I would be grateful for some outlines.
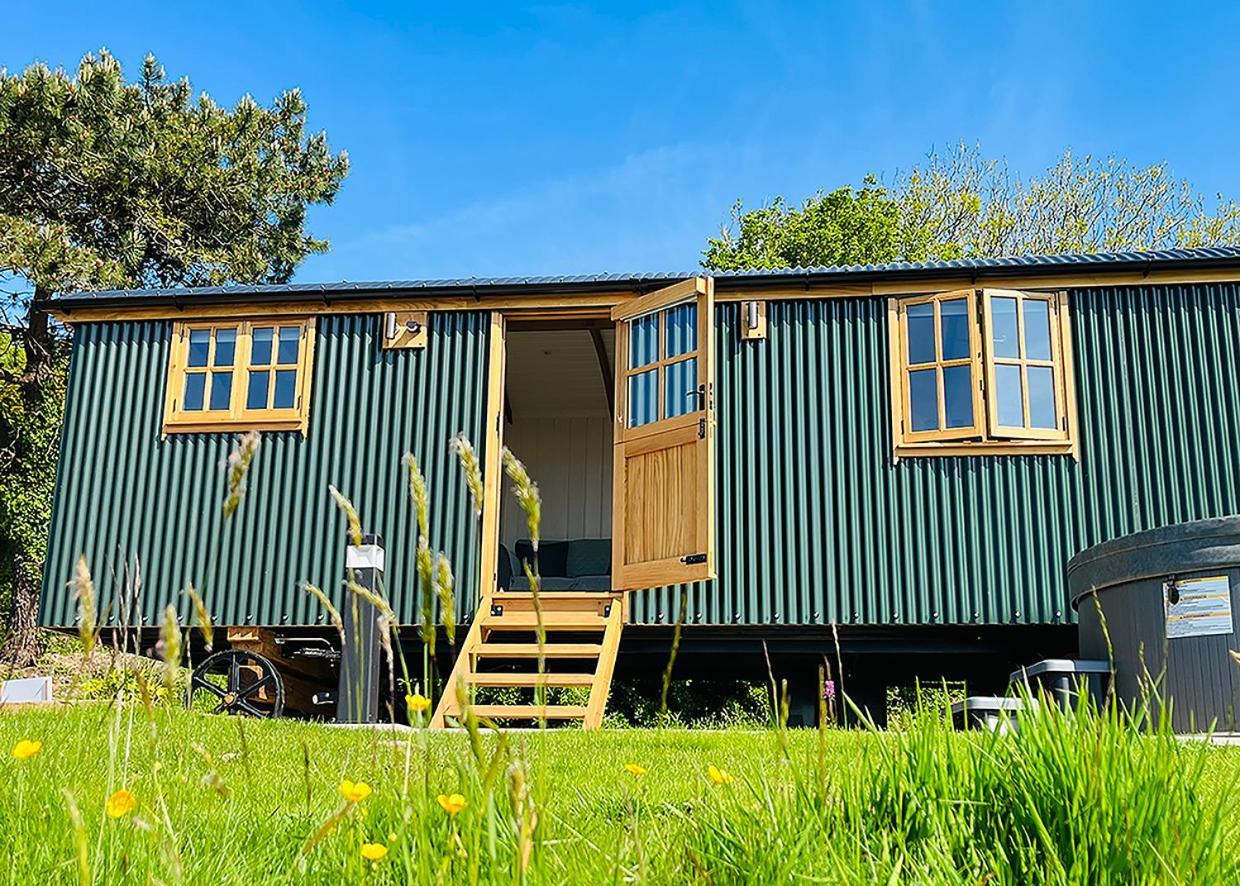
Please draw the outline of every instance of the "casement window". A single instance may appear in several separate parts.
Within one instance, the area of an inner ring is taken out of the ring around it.
[[[314,318],[282,318],[278,320],[187,322],[175,323],[168,374],[164,433],[246,430],[297,430],[305,433],[308,420],[315,326]]]
[[[892,421],[895,456],[997,454],[1076,454],[1072,365],[1066,294],[987,289],[969,289],[891,300],[889,307],[893,413]]]

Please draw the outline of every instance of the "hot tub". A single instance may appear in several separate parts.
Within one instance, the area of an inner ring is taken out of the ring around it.
[[[1115,698],[1131,708],[1149,695],[1148,688],[1154,684],[1164,706],[1169,705],[1176,732],[1233,731],[1240,729],[1240,666],[1230,653],[1240,649],[1235,613],[1240,609],[1240,515],[1173,525],[1117,538],[1082,551],[1069,561],[1067,575],[1072,605],[1078,612],[1080,655],[1084,658],[1113,660]],[[1153,704],[1155,716],[1166,708]]]

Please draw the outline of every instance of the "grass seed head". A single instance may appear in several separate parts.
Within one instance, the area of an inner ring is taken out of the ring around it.
[[[426,481],[420,469],[416,458],[410,453],[405,453],[403,460],[409,472],[409,490],[411,501],[415,511],[419,535],[423,537],[429,536],[429,500]]]
[[[246,479],[260,441],[260,434],[256,431],[250,431],[238,438],[236,446],[227,458],[226,464],[227,486],[227,496],[223,504],[223,514],[226,519],[232,516],[239,506],[246,491]]]
[[[181,661],[183,651],[181,630],[176,609],[173,605],[166,606],[164,618],[160,630],[160,642],[161,656],[164,665],[163,676],[166,687],[170,687],[174,684]]]
[[[199,630],[204,641],[205,647],[208,651],[212,650],[214,626],[211,617],[203,600],[194,588],[192,582],[187,585],[186,594],[190,599],[194,610],[195,625]]]
[[[316,586],[308,582],[302,582],[302,586],[303,590],[312,595],[326,611],[332,623],[343,638],[344,631],[344,627],[342,618],[339,612],[334,606],[330,600],[322,590]]]
[[[446,555],[441,552],[436,557],[435,566],[434,585],[440,608],[440,618],[445,628],[445,632],[450,643],[455,644],[454,577],[452,573],[450,561]]]
[[[479,460],[476,451],[464,433],[460,432],[451,438],[450,445],[451,450],[456,453],[470,493],[476,518],[482,516],[484,505],[484,484]]]
[[[537,554],[540,535],[539,529],[541,522],[541,498],[537,484],[533,481],[524,465],[506,446],[502,455],[505,471],[512,484],[512,491],[526,517],[532,548]]]
[[[359,516],[352,502],[347,498],[333,485],[329,485],[329,492],[336,504],[346,516],[348,536],[354,546],[362,546],[362,530]]]
[[[86,657],[90,656],[97,642],[98,634],[97,620],[98,616],[96,595],[92,577],[84,554],[81,554],[76,563],[73,577],[68,584],[78,602],[78,627],[79,635]]]

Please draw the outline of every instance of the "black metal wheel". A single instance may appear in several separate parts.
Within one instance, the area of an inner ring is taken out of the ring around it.
[[[240,649],[229,649],[213,653],[193,671],[189,703],[192,707],[195,698],[202,694],[209,695],[217,702],[212,712],[265,718],[278,717],[282,714],[285,698],[283,681],[273,662],[262,654]]]

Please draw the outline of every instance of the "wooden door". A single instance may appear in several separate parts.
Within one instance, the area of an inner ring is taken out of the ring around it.
[[[628,590],[716,578],[714,543],[714,446],[715,426],[713,394],[714,352],[713,279],[698,276],[648,294],[612,309],[612,319],[616,321],[612,584],[617,589]]]

